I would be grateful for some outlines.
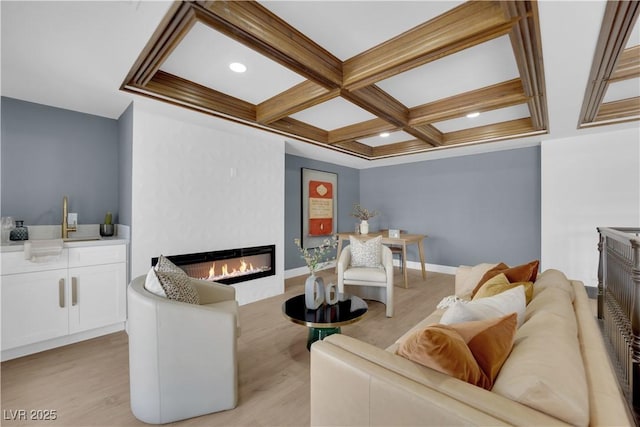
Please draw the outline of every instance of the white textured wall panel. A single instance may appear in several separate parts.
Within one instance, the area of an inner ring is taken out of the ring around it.
[[[276,244],[276,275],[234,285],[239,302],[243,304],[282,293],[284,289],[284,142],[272,134],[237,126],[237,130],[220,120],[191,112],[186,113],[174,107],[149,108],[144,104],[134,104],[134,120],[132,197],[132,278],[148,272],[151,257],[272,244]]]
[[[563,271],[569,278],[581,280],[588,286],[597,286],[598,253],[597,249],[598,237],[596,226],[640,226],[640,130],[636,128],[543,142],[541,152],[542,225],[541,260],[542,269],[555,268]]]

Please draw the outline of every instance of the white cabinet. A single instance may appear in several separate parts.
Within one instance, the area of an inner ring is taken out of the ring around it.
[[[2,253],[1,328],[2,360],[20,356],[93,337],[123,329],[126,318],[127,256],[127,245],[123,244],[65,248],[60,258],[54,262],[36,263],[25,261],[22,252]]]
[[[126,317],[126,268],[124,263],[102,265],[72,268],[69,269],[71,288],[71,303],[69,309],[69,329],[71,333],[83,331],[119,322],[123,322]]]
[[[68,334],[69,321],[66,303],[66,287],[67,269],[54,270],[2,276],[2,315],[2,350],[13,348],[61,336]]]

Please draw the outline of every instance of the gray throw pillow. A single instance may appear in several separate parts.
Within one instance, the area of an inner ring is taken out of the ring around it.
[[[381,256],[382,236],[378,236],[374,238],[364,241],[360,240],[354,236],[350,236],[351,256],[351,266],[356,267],[381,267]]]
[[[199,304],[199,296],[195,288],[190,283],[190,278],[184,272],[180,273],[170,272],[155,271],[159,281],[168,298],[170,299],[193,304]]]
[[[163,255],[160,255],[157,263],[155,267],[156,271],[164,272],[181,273],[185,275],[187,274],[184,271],[173,263],[167,258]]]

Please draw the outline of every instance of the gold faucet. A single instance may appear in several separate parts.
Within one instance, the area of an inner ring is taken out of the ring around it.
[[[76,224],[69,226],[68,221],[68,200],[67,196],[63,196],[63,212],[62,217],[63,215],[62,230],[62,238],[65,239],[69,237],[68,234],[70,231],[73,232],[77,231]]]

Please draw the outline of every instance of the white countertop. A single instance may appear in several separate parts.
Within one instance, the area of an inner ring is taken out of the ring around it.
[[[77,232],[70,232],[70,240],[64,242],[64,248],[86,247],[125,244],[129,244],[129,227],[118,225],[117,228],[119,236],[103,237],[99,236],[99,229],[98,225],[87,224],[79,226]],[[37,240],[42,240],[60,238],[61,228],[59,225],[44,225],[40,226],[28,226],[30,239]],[[18,252],[24,250],[24,241],[10,241],[0,243],[0,252]],[[86,239],[96,239],[94,240],[84,240]]]

